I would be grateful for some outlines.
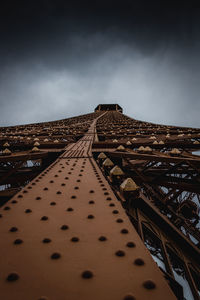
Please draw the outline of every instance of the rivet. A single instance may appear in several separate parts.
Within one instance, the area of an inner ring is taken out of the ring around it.
[[[123,234],[127,234],[128,232],[128,230],[126,229],[122,229],[121,232]]]
[[[31,209],[27,209],[26,208],[25,213],[31,213],[33,211]]]
[[[14,200],[10,203],[16,204],[17,202],[17,200]]]
[[[66,210],[69,211],[73,211],[73,208],[70,207]]]
[[[18,195],[18,198],[22,198],[24,196],[22,195]]]
[[[14,232],[18,231],[18,228],[16,227],[11,227],[10,230],[10,232]]]
[[[2,214],[0,214],[0,218],[2,218]]]
[[[43,296],[38,299],[39,300],[48,300],[48,298],[44,296]]]
[[[24,243],[23,242],[23,240],[21,239],[16,239],[13,243],[17,245],[20,244]]]
[[[93,277],[93,273],[91,271],[87,270],[82,273],[82,278],[87,279],[89,279]]]
[[[5,210],[10,210],[10,207],[9,206],[5,206],[4,209]]]
[[[62,182],[61,186],[65,186],[67,184],[63,183]]]
[[[57,194],[61,194],[61,191],[57,191]]]
[[[80,182],[82,180],[78,179],[77,182]]]
[[[48,220],[48,217],[46,216],[44,216],[40,218],[42,219],[40,220],[44,221]]]
[[[48,190],[47,186],[46,188],[45,186],[44,190]]]
[[[92,200],[91,200],[87,203],[92,204],[96,203]]]
[[[7,277],[7,281],[11,281],[9,282],[15,281],[19,279],[19,275],[16,273],[10,273]]]
[[[50,183],[54,183],[53,179],[52,181],[51,179]]]
[[[51,202],[50,205],[52,206],[56,205],[56,202]]]
[[[40,197],[36,197],[36,200],[40,200],[42,198]]]
[[[157,286],[156,285],[153,281],[149,280],[148,280],[144,282],[143,285],[146,289],[153,289]]]
[[[106,200],[108,201],[112,200],[111,197],[107,197]]]
[[[77,237],[72,237],[71,240],[73,242],[78,242],[79,240],[79,238]]]
[[[125,252],[121,250],[119,250],[115,252],[115,255],[121,257],[125,256]]]
[[[130,248],[134,248],[135,247],[135,243],[131,242],[129,242],[125,245]]]
[[[44,238],[42,242],[45,243],[50,243],[51,241],[52,240],[48,238]]]
[[[109,205],[110,207],[114,207],[116,205],[114,203],[110,203]]]
[[[99,239],[99,241],[106,241],[108,239],[104,236],[100,236]]]
[[[140,258],[136,258],[138,259],[135,259],[134,264],[140,266],[144,265],[144,260]]]
[[[55,254],[54,252],[51,256],[51,259],[59,259],[61,257],[60,253],[55,252]]]
[[[64,178],[67,180],[70,178],[66,177]]]
[[[90,216],[89,214],[87,218],[89,219],[93,219],[94,217],[94,216],[90,214]]]
[[[61,230],[65,230],[69,229],[68,225],[62,225],[61,228]]]
[[[58,177],[57,173],[55,176],[54,174],[54,177]]]
[[[114,214],[118,214],[120,212],[117,210],[113,210],[112,213]]]
[[[94,193],[94,190],[90,190],[90,193]]]
[[[72,195],[71,198],[74,199],[77,197],[74,195]]]
[[[109,195],[109,193],[108,192],[104,192],[104,195]]]

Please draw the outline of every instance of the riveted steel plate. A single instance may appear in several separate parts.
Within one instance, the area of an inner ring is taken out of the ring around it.
[[[130,299],[146,300],[151,298],[155,300],[166,299],[175,299],[160,271],[134,229],[120,203],[115,196],[99,168],[91,157],[91,146],[95,131],[95,122],[93,122],[89,131],[80,141],[69,146],[64,154],[53,164],[49,167],[9,201],[1,210],[0,227],[1,240],[0,245],[1,260],[0,269],[0,293],[2,299],[37,300],[41,299],[58,300],[76,300],[80,299],[113,300]]]

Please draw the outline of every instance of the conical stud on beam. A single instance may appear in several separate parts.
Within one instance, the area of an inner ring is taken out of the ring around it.
[[[3,147],[10,147],[10,144],[7,142],[6,141],[3,145]]]
[[[137,185],[133,180],[132,178],[127,178],[120,186],[120,191],[123,196],[126,200],[129,200],[133,198],[131,197],[138,197],[139,195],[140,188]]]
[[[125,151],[125,147],[123,145],[119,145],[116,150],[119,151]]]
[[[108,158],[107,157],[103,163],[103,167],[113,167],[114,165],[112,161]]]
[[[97,158],[100,159],[106,159],[107,157],[102,151],[98,156]]]
[[[3,150],[2,155],[11,155],[12,152],[7,148]]]
[[[152,148],[151,148],[148,146],[144,148],[144,152],[147,153],[151,153],[152,152]]]
[[[32,152],[39,152],[40,151],[38,147],[33,147],[31,151]]]
[[[108,176],[110,171],[113,167],[114,165],[112,161],[108,158],[106,158],[103,163],[102,165],[104,169],[105,175],[107,175]]]
[[[111,179],[114,184],[119,184],[121,183],[124,176],[124,173],[120,167],[116,165],[116,166],[111,169],[110,171],[110,175]]]
[[[101,166],[104,160],[107,159],[107,155],[106,157],[105,153],[102,152],[98,155],[97,160],[98,162],[100,166]]]
[[[140,146],[137,151],[140,153],[143,153],[145,150],[146,149],[142,146]]]
[[[178,156],[182,153],[178,150],[180,149],[174,148],[169,152],[170,155],[174,156]]]

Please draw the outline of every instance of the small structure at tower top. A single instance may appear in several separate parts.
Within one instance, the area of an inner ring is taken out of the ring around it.
[[[95,112],[100,111],[117,111],[123,113],[123,111],[122,107],[121,107],[117,104],[100,104],[95,108]]]

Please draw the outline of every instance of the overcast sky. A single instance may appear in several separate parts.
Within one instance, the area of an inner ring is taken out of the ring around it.
[[[99,103],[118,103],[123,107],[124,113],[136,119],[165,124],[200,127],[200,11],[195,7],[195,2],[187,1],[180,6],[173,3],[162,5],[155,1],[91,1],[43,1],[14,1],[8,0],[0,9],[0,126],[54,120],[92,112]]]

